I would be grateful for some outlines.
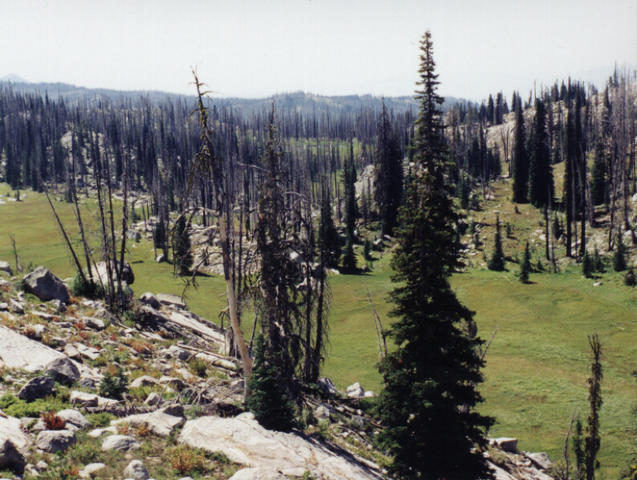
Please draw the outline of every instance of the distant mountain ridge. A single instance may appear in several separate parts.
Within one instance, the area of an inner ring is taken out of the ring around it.
[[[300,91],[295,92],[281,93],[262,98],[241,98],[237,97],[223,98],[210,98],[211,105],[229,106],[245,114],[249,114],[264,110],[274,101],[277,108],[286,111],[296,111],[307,113],[326,111],[343,112],[354,112],[362,109],[369,110],[380,110],[383,98],[369,94],[358,95],[326,96]],[[46,95],[51,99],[63,98],[65,102],[96,104],[103,102],[112,102],[116,104],[135,103],[143,99],[154,104],[169,101],[179,101],[194,102],[194,95],[188,95],[157,91],[132,90],[125,91],[97,88],[88,88],[60,82],[52,83],[30,83],[13,73],[0,78],[0,87],[5,83],[16,92]],[[415,99],[409,96],[383,97],[387,108],[397,113],[412,110],[415,114],[418,105]],[[459,103],[469,103],[464,98],[446,97],[443,106],[444,111]]]

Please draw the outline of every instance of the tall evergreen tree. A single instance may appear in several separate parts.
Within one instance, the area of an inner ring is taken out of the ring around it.
[[[189,225],[184,214],[180,215],[175,224],[173,234],[173,259],[175,272],[181,275],[185,275],[189,274],[193,259],[192,260],[191,244],[189,234]]]
[[[392,454],[393,461],[388,470],[399,478],[464,479],[487,478],[492,477],[480,449],[486,446],[485,433],[494,420],[476,413],[475,406],[483,400],[476,387],[483,379],[480,370],[484,363],[477,351],[483,342],[466,333],[474,323],[472,312],[460,304],[449,284],[449,276],[460,264],[455,227],[458,218],[451,199],[451,190],[446,178],[446,155],[440,107],[443,100],[438,94],[431,34],[427,31],[420,42],[420,79],[416,97],[420,104],[413,147],[415,166],[405,205],[400,208],[396,250],[392,263],[396,273],[392,280],[402,283],[390,295],[395,306],[391,314],[398,318],[389,331],[397,346],[381,363],[384,387],[380,397],[379,412],[385,427],[380,437]]]
[[[594,157],[594,161],[592,169],[591,198],[593,205],[601,205],[605,203],[607,195],[606,162],[603,143],[601,137],[596,144]]]
[[[553,195],[554,190],[553,183],[553,177],[551,164],[548,134],[546,127],[546,112],[543,100],[537,99],[532,139],[532,146],[529,171],[529,198],[531,203],[538,208],[543,208],[550,205]]]
[[[529,162],[527,153],[524,123],[524,113],[519,102],[516,109],[516,116],[513,151],[512,159],[513,163],[513,201],[517,203],[526,203],[528,200],[527,196],[528,191]]]
[[[499,271],[503,271],[505,268],[505,260],[502,245],[501,235],[501,231],[499,217],[498,215],[496,218],[496,232],[495,237],[494,248],[492,256],[488,263],[489,270]]]
[[[519,278],[522,283],[527,283],[529,279],[529,275],[531,268],[531,262],[529,246],[528,240],[526,243],[525,250],[522,261],[520,263],[520,267]]]
[[[396,136],[392,128],[390,118],[383,100],[381,113],[378,124],[376,158],[376,165],[377,173],[375,189],[375,199],[380,215],[382,234],[392,235],[393,229],[396,225],[397,213],[403,194],[403,171],[401,150]]]
[[[329,191],[328,187],[324,183],[321,196],[321,209],[318,240],[320,250],[325,257],[325,267],[337,267],[340,256],[340,239],[332,217],[332,210]]]

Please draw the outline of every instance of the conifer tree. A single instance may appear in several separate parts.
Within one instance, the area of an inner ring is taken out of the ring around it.
[[[513,153],[512,157],[513,165],[513,201],[517,203],[527,203],[529,167],[525,135],[523,110],[519,104],[516,110],[516,119],[514,137]]]
[[[294,425],[294,404],[288,395],[287,391],[281,383],[276,366],[279,362],[274,359],[281,352],[274,352],[267,348],[263,335],[259,334],[256,340],[253,372],[248,382],[249,395],[246,399],[247,408],[254,414],[257,421],[265,428],[282,431],[290,431]]]
[[[594,268],[593,262],[590,256],[587,251],[586,251],[582,259],[582,274],[587,278],[591,278]]]
[[[340,254],[340,239],[333,220],[329,189],[324,185],[322,190],[321,201],[321,209],[319,229],[318,239],[319,245],[319,249],[324,253],[326,267],[337,267]]]
[[[446,178],[446,156],[440,108],[443,100],[437,93],[437,80],[430,32],[426,32],[420,43],[420,79],[416,97],[420,105],[412,147],[416,164],[404,207],[400,208],[396,250],[392,262],[396,273],[392,280],[402,283],[390,294],[395,306],[392,313],[397,319],[389,333],[396,344],[396,349],[385,357],[380,366],[384,384],[379,403],[379,415],[385,427],[380,437],[394,459],[389,467],[390,473],[400,478],[463,479],[490,478],[491,474],[480,449],[486,446],[485,433],[494,420],[476,413],[475,406],[483,400],[476,387],[483,379],[480,369],[484,364],[477,350],[483,342],[467,333],[473,322],[473,313],[459,302],[449,284],[449,276],[460,264],[455,228],[458,218],[453,206],[450,187]]]
[[[626,270],[627,266],[625,256],[625,248],[623,244],[623,238],[620,232],[617,236],[617,242],[615,248],[615,252],[613,258],[613,267],[615,271],[620,272]]]
[[[489,270],[499,271],[503,271],[505,268],[505,260],[502,245],[500,224],[499,219],[499,215],[496,218],[496,232],[495,237],[494,250],[491,258],[488,263]]]
[[[181,275],[185,275],[189,274],[192,263],[192,259],[191,244],[189,234],[189,226],[184,214],[181,214],[177,220],[174,227],[173,238],[173,257],[175,272]]]
[[[546,124],[546,112],[544,104],[540,99],[537,99],[535,117],[533,128],[532,140],[532,146],[529,171],[529,198],[531,203],[538,208],[543,208],[550,205],[553,195],[554,190],[552,169],[550,159],[550,154]]]
[[[531,262],[529,246],[528,240],[526,243],[525,250],[522,261],[521,260],[520,267],[519,278],[522,283],[527,283],[529,280],[529,275],[531,268]]]
[[[594,480],[595,476],[595,471],[600,467],[597,458],[601,443],[599,413],[602,405],[601,382],[603,375],[603,371],[601,361],[602,348],[597,334],[588,337],[589,344],[591,349],[592,358],[591,369],[591,376],[588,380],[589,388],[589,413],[587,420],[586,436],[584,439],[584,454],[585,462],[586,480]]]
[[[606,190],[607,186],[606,173],[606,163],[604,155],[603,143],[600,137],[597,143],[595,149],[594,161],[592,169],[591,194],[591,198],[593,205],[603,205],[606,201]]]
[[[382,235],[392,235],[393,229],[396,223],[397,213],[403,194],[403,168],[400,148],[391,124],[390,118],[383,99],[381,114],[378,125],[378,135],[376,161],[377,175],[375,189],[375,199],[380,215]]]

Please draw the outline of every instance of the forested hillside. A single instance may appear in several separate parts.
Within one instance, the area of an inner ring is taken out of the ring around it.
[[[131,276],[142,289],[181,295],[198,314],[214,320],[225,330],[225,347],[248,382],[248,407],[265,427],[286,430],[296,427],[295,398],[315,393],[325,373],[341,388],[360,380],[369,389],[382,388],[377,363],[384,360],[382,387],[397,383],[401,402],[408,380],[390,375],[423,351],[399,355],[411,334],[436,349],[441,338],[397,320],[422,293],[446,315],[457,315],[457,337],[446,339],[471,368],[452,363],[443,371],[464,372],[460,411],[483,429],[518,438],[525,449],[547,450],[558,467],[571,416],[586,424],[588,337],[600,332],[605,370],[601,424],[601,465],[609,475],[619,475],[632,459],[635,358],[637,237],[637,82],[635,72],[615,70],[601,90],[569,78],[527,95],[516,91],[510,100],[496,92],[480,104],[454,100],[439,104],[435,88],[417,98],[331,97],[292,92],[258,100],[208,98],[196,75],[193,96],[92,90],[60,84],[0,83],[0,260],[10,260],[21,274],[46,261],[55,274],[69,277],[73,296],[100,299],[113,317],[141,325],[148,320],[130,290]],[[398,416],[408,424],[411,411],[397,413],[371,393],[355,390],[355,406],[380,416],[385,427]],[[405,297],[393,293],[390,277],[421,263],[432,270],[424,281],[403,273],[396,278],[416,290]],[[380,433],[395,462],[387,461],[391,472],[410,478],[395,447],[405,433]],[[440,208],[436,228],[428,227],[423,208]],[[472,430],[465,434],[486,450],[482,435]],[[405,303],[397,316],[389,313],[398,297]],[[422,81],[434,81],[433,65]],[[483,466],[465,461],[483,475]]]

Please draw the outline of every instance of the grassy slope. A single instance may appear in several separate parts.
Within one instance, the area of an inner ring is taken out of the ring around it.
[[[496,326],[498,331],[487,358],[486,381],[482,388],[486,400],[482,411],[497,417],[498,422],[491,434],[519,437],[522,449],[548,451],[553,458],[559,458],[562,441],[572,412],[577,408],[585,420],[587,404],[586,378],[590,374],[586,334],[599,332],[605,350],[604,365],[602,424],[603,441],[601,459],[609,479],[628,462],[631,447],[635,442],[635,431],[630,429],[637,390],[629,373],[637,367],[637,292],[622,285],[620,274],[605,273],[602,285],[594,287],[593,281],[582,278],[577,267],[570,267],[560,275],[532,274],[530,285],[521,285],[514,276],[518,266],[510,264],[511,272],[495,273],[480,268],[481,254],[473,257],[476,268],[454,277],[452,283],[462,301],[475,311],[481,336],[488,337]],[[330,349],[324,372],[342,388],[357,380],[366,388],[378,391],[381,382],[375,368],[378,357],[377,341],[367,294],[368,287],[384,323],[389,322],[386,296],[391,288],[388,253],[374,263],[374,271],[367,275],[338,275],[330,277],[333,299],[330,317]],[[0,204],[0,259],[12,260],[8,233],[15,233],[19,252],[25,263],[45,264],[60,276],[69,276],[72,272],[65,248],[43,197],[29,192],[24,202]],[[487,223],[482,232],[487,254],[491,251],[494,210],[499,210],[502,220],[514,223],[515,238],[505,240],[505,253],[514,253],[537,226],[539,218],[530,206],[522,206],[518,215],[505,199],[506,187],[500,186],[496,197],[485,211],[474,215],[475,219]],[[144,241],[131,248],[130,258],[137,278],[133,286],[138,294],[144,291],[181,293],[183,282],[173,277],[170,265],[154,263],[149,243]],[[188,301],[193,310],[214,320],[224,303],[222,281],[215,277],[201,277],[199,290],[188,291]],[[67,205],[58,204],[65,223],[72,226],[72,214]],[[0,185],[0,194],[7,192],[7,185]],[[536,258],[543,252],[539,243]]]

